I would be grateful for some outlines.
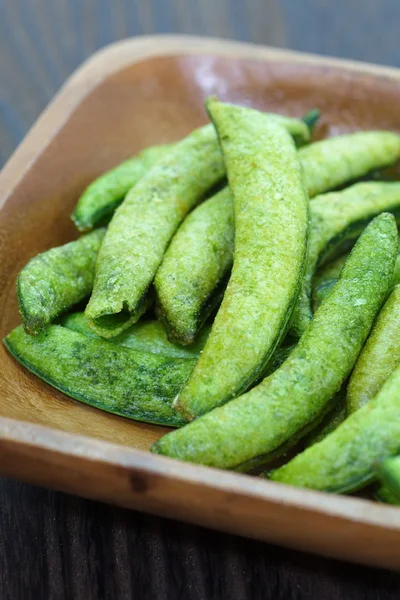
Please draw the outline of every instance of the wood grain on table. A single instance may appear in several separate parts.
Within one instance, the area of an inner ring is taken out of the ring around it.
[[[2,479],[0,486],[0,599],[129,599],[259,599],[391,600],[400,597],[400,575],[309,556],[269,545],[137,513]],[[44,107],[71,72],[88,56],[104,45],[130,35],[176,32],[214,35],[394,65],[400,65],[400,49],[398,45],[398,0],[301,0],[202,0],[3,0],[0,5],[0,162],[5,161]]]

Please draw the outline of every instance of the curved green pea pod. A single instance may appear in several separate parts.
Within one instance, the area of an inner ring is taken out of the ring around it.
[[[119,335],[106,341],[116,344],[134,349],[140,352],[144,352],[179,358],[198,358],[206,342],[210,330],[210,326],[205,326],[202,330],[199,337],[193,345],[189,347],[182,347],[169,341],[164,326],[158,321],[143,321],[135,324]],[[60,324],[72,330],[97,339],[102,339],[88,326],[86,316],[81,312],[77,312],[65,316],[60,320]]]
[[[32,335],[37,335],[53,320],[89,295],[92,290],[96,258],[105,233],[105,229],[99,229],[72,242],[59,247],[53,248],[38,255],[29,261],[19,274],[17,280],[17,294],[20,313],[25,330]]]
[[[305,447],[308,447],[324,439],[327,435],[333,431],[346,419],[347,415],[345,396],[339,392],[338,397],[334,406],[330,412],[326,415],[320,424],[306,435],[302,442]]]
[[[139,154],[123,162],[94,180],[85,190],[79,199],[71,217],[79,231],[85,232],[109,221],[116,209],[129,191],[158,160],[167,153],[172,146],[168,145],[161,145],[145,149]]]
[[[198,362],[188,382],[173,404],[189,420],[223,404],[249,387],[265,370],[284,334],[296,302],[305,264],[308,227],[308,199],[303,185],[301,169],[294,144],[287,131],[264,114],[254,110],[221,103],[214,98],[207,101],[207,108],[217,130],[224,155],[228,179],[234,199],[235,219],[235,253],[232,274],[220,308],[214,321],[210,335]]]
[[[314,198],[310,205],[311,220],[307,264],[306,271],[299,300],[294,312],[289,332],[295,337],[300,337],[308,326],[312,318],[311,302],[312,282],[313,276],[318,264],[321,264],[330,256],[346,241],[356,239],[369,221],[382,212],[388,210],[400,218],[400,182],[391,183],[383,182],[367,182],[356,184],[340,192],[335,192]]]
[[[321,303],[328,295],[337,281],[344,264],[349,254],[345,254],[334,261],[329,263],[318,272],[314,278],[313,283],[313,290],[312,297],[313,311],[315,312]],[[394,288],[394,286],[400,283],[400,253],[399,253],[396,260],[390,291]]]
[[[171,401],[189,375],[195,361],[191,359],[180,359],[139,352],[98,339],[92,339],[87,336],[58,325],[51,325],[43,333],[36,337],[28,336],[21,327],[16,328],[4,340],[5,345],[12,355],[24,366],[33,373],[57,389],[71,397],[99,409],[136,420],[176,427],[182,425],[184,421],[171,407]]]
[[[158,313],[167,328],[170,339],[175,340],[182,344],[192,344],[198,332],[222,296],[232,264],[235,229],[232,199],[229,188],[225,188],[195,209],[185,220],[173,238],[167,250],[155,279]]]
[[[400,135],[389,131],[365,131],[329,138],[309,145],[299,150],[299,157],[304,169],[306,184],[310,198],[317,195],[359,178],[376,169],[386,167],[400,160]]]
[[[312,446],[272,473],[271,479],[291,485],[338,493],[346,493],[358,490],[372,482],[376,476],[375,467],[382,460],[400,451],[400,368],[397,368],[372,400],[350,416],[333,432],[320,442]]]
[[[349,414],[354,412],[374,397],[388,377],[400,365],[400,286],[396,286],[383,307],[364,346],[356,363],[347,388],[347,410]]]
[[[394,496],[388,488],[384,486],[381,486],[375,490],[373,494],[375,499],[381,502],[388,504],[396,505],[400,505],[400,501]]]
[[[380,463],[377,469],[377,474],[383,485],[388,497],[396,503],[400,505],[400,457],[398,456],[387,458]],[[400,447],[399,443],[397,447]]]
[[[393,216],[383,213],[370,224],[357,242],[332,293],[321,305],[308,329],[282,366],[251,391],[197,419],[178,431],[166,435],[153,445],[152,451],[190,462],[230,469],[244,470],[267,461],[293,445],[320,421],[330,406],[330,401],[350,372],[384,298],[392,275],[397,248],[397,229]],[[400,418],[396,429],[400,433]],[[319,447],[324,441],[310,448]],[[336,431],[346,424],[346,420]]]
[[[213,126],[209,125],[194,132],[177,144],[133,187],[113,216],[104,239],[97,261],[93,292],[85,312],[93,329],[102,337],[114,337],[138,320],[143,311],[143,300],[159,266],[169,242],[183,218],[214,184],[221,180],[225,171],[222,157]]]

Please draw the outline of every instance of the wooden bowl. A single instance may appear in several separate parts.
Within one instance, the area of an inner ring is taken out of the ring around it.
[[[202,101],[210,94],[216,94],[222,99],[297,116],[317,106],[323,115],[316,134],[322,136],[358,129],[386,128],[400,131],[400,71],[232,42],[177,36],[161,36],[127,40],[110,46],[93,57],[70,78],[24,140],[0,175],[0,332],[3,338],[19,321],[14,284],[18,272],[33,255],[74,238],[77,234],[68,217],[81,191],[95,176],[148,145],[176,140],[207,121]],[[165,432],[165,428],[137,423],[98,411],[66,397],[24,370],[0,347],[0,474],[72,493],[265,540],[303,550],[391,568],[400,568],[400,510],[370,501],[297,489],[247,476],[187,464],[149,454],[149,445]]]

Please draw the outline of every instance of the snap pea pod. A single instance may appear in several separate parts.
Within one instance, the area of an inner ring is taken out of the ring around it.
[[[358,490],[372,482],[376,477],[375,466],[380,461],[400,451],[400,368],[397,368],[372,400],[350,416],[333,432],[320,442],[310,447],[270,475],[272,480],[292,485],[331,492],[346,493]]]
[[[305,264],[308,226],[308,200],[303,184],[301,169],[294,144],[287,131],[264,114],[251,109],[225,104],[211,97],[207,103],[207,109],[218,133],[235,206],[235,253],[232,274],[220,308],[201,356],[187,384],[174,402],[174,406],[189,420],[206,412],[241,393],[262,374],[284,334],[296,302]]]
[[[141,352],[145,352],[178,358],[198,358],[204,346],[210,330],[210,326],[206,325],[202,330],[199,337],[193,345],[189,347],[184,347],[174,344],[169,341],[164,327],[159,321],[142,321],[133,325],[127,330],[115,337],[108,340],[112,343],[131,348]],[[101,339],[88,325],[84,313],[80,312],[76,312],[65,316],[60,320],[60,324],[72,330],[94,338]]]
[[[180,430],[166,435],[153,445],[152,451],[183,460],[222,468],[243,470],[267,460],[294,444],[322,419],[332,397],[339,389],[351,370],[385,296],[392,275],[397,248],[397,229],[393,215],[382,214],[370,224],[357,242],[332,293],[321,305],[308,329],[282,366],[251,391],[197,419]],[[400,419],[396,419],[398,432],[400,435]],[[324,443],[324,441],[311,447],[308,452]]]
[[[339,276],[344,263],[348,255],[346,254],[328,264],[319,271],[313,281],[313,291],[312,295],[313,303],[313,310],[315,311],[325,297],[329,294],[336,282]],[[400,253],[399,253],[396,260],[393,276],[390,288],[390,292],[400,282]]]
[[[388,377],[400,364],[400,287],[398,284],[394,289],[385,303],[361,352],[356,363],[347,388],[347,410],[349,414],[354,412],[374,397]]]
[[[17,293],[19,309],[24,327],[29,334],[36,335],[46,327],[55,318],[88,296],[92,290],[96,258],[106,230],[102,228],[81,237],[74,241],[59,247],[53,248],[38,255],[29,261],[19,274],[17,280]]]
[[[117,335],[137,321],[143,310],[143,300],[158,268],[170,239],[188,211],[199,201],[206,192],[224,176],[224,165],[213,125],[208,125],[194,132],[177,144],[133,187],[113,216],[104,239],[97,261],[93,292],[85,312],[91,326],[100,336],[111,337]]]
[[[145,149],[139,154],[123,162],[94,180],[84,191],[79,199],[71,217],[79,231],[85,232],[109,221],[115,210],[129,191],[158,160],[167,153],[172,146],[166,145],[161,145]]]
[[[391,211],[398,219],[400,215],[400,182],[391,183],[383,182],[367,182],[354,185],[342,191],[323,195],[313,199],[311,205],[311,218],[307,266],[299,300],[294,312],[290,328],[290,332],[293,337],[299,337],[304,333],[312,318],[311,301],[312,281],[317,265],[321,264],[339,248],[345,241],[356,239],[369,221],[383,211]]]
[[[390,497],[393,500],[398,504],[400,504],[400,458],[398,455],[393,457],[387,458],[380,463],[377,470],[378,477],[382,482]]]
[[[388,488],[384,486],[381,486],[375,490],[373,495],[375,499],[379,501],[387,504],[398,505],[400,506],[400,501],[394,496],[393,495]]]
[[[98,339],[92,339],[87,336],[58,325],[51,325],[37,337],[27,336],[22,327],[18,327],[5,338],[4,343],[12,355],[27,369],[54,387],[75,399],[99,409],[136,420],[176,427],[182,425],[184,421],[171,407],[171,401],[189,375],[195,360],[174,358],[139,352]]]
[[[339,392],[338,397],[332,410],[327,414],[319,425],[305,436],[303,440],[304,447],[308,447],[324,439],[327,435],[333,431],[344,421],[347,416],[346,404],[345,399],[345,394]]]
[[[325,139],[300,149],[299,156],[304,169],[307,189],[310,197],[335,188],[345,183],[359,178],[376,169],[386,167],[400,160],[400,135],[389,131],[364,131]]]
[[[229,188],[225,188],[195,209],[184,221],[174,237],[164,257],[155,279],[158,313],[167,328],[170,339],[183,344],[191,344],[205,321],[222,296],[227,282],[227,276],[231,268],[233,259],[233,249],[235,232],[233,206]]]

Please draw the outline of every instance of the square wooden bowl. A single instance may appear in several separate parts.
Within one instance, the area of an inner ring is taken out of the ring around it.
[[[232,42],[188,37],[162,36],[126,40],[109,47],[94,56],[70,78],[34,126],[0,175],[0,333],[3,338],[19,321],[15,291],[15,276],[29,258],[46,249],[67,242],[78,235],[68,217],[81,191],[95,176],[149,145],[176,140],[207,121],[202,101],[210,94],[216,94],[222,99],[297,116],[316,106],[323,114],[316,135],[329,135],[357,129],[400,129],[400,71]],[[149,454],[149,445],[165,432],[164,428],[130,421],[98,411],[66,397],[24,370],[0,347],[0,474],[112,503],[175,518],[300,549],[369,564],[393,568],[400,568],[400,510],[360,499],[301,490],[251,477],[188,464]]]

